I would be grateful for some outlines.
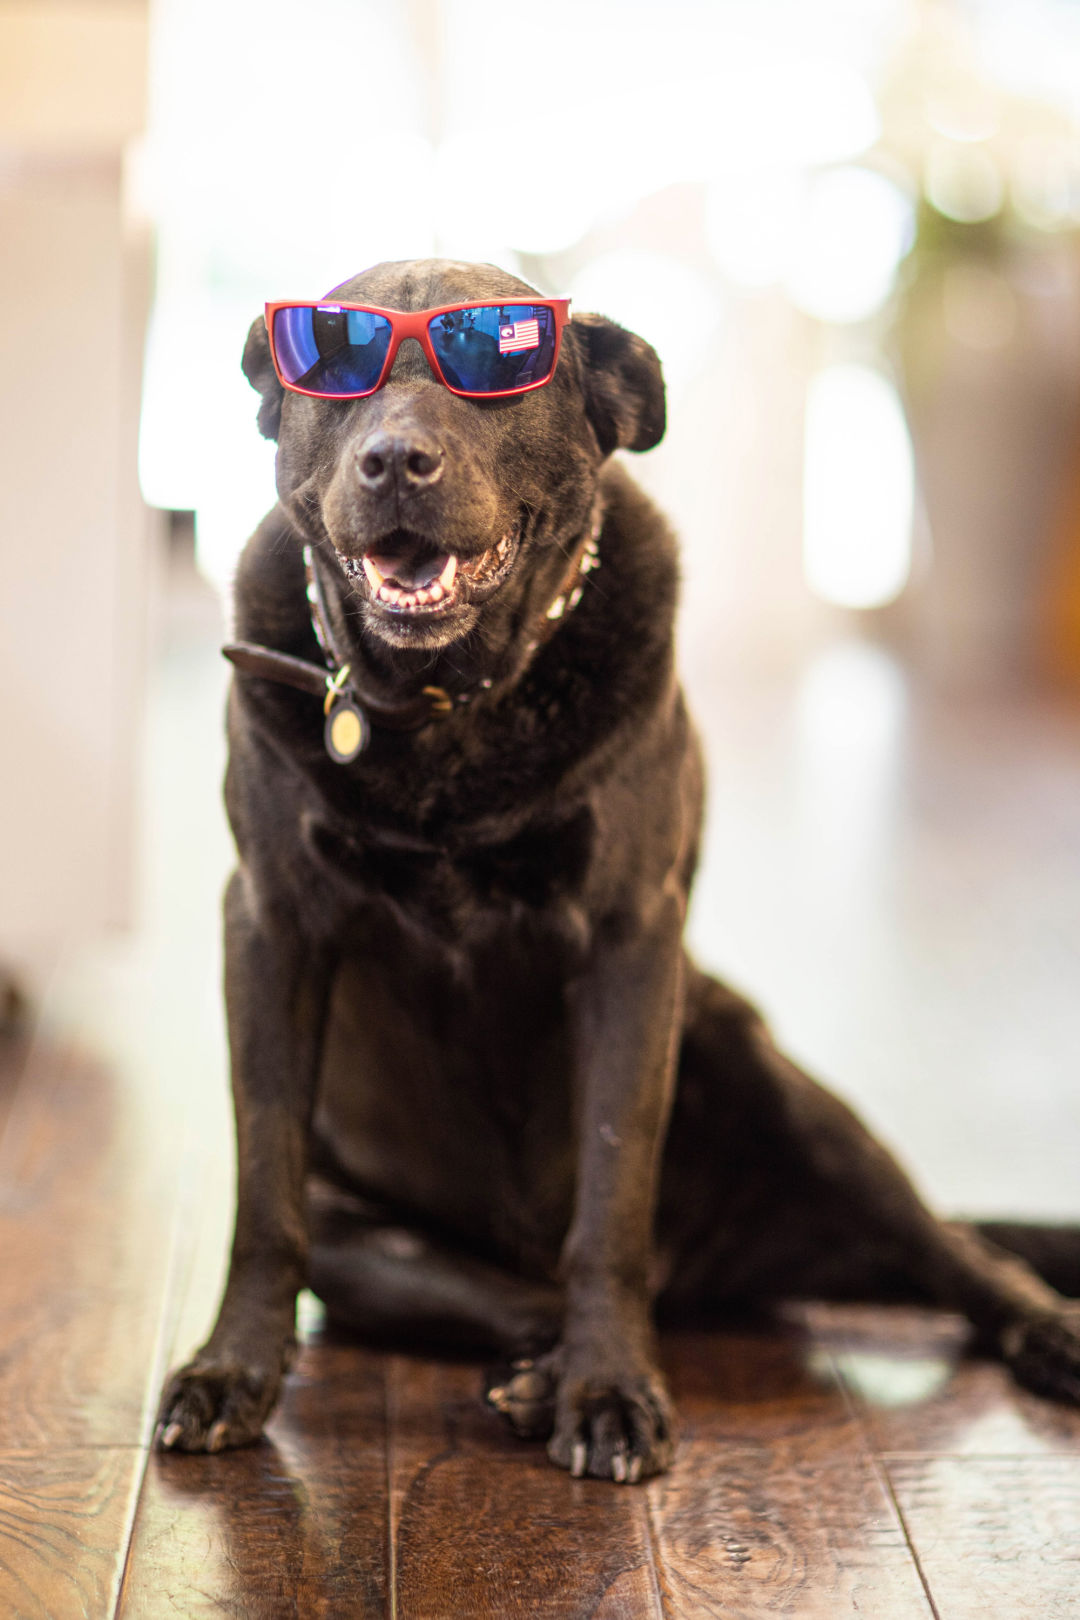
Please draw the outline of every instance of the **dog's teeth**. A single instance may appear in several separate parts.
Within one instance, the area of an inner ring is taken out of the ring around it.
[[[407,589],[382,574],[376,565],[367,557],[363,558],[363,563],[373,594],[378,601],[386,605],[406,610],[428,607],[441,603],[451,592],[458,568],[458,558],[450,556],[438,577],[421,588]]]

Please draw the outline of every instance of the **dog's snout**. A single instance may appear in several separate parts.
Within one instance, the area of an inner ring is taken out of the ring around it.
[[[357,473],[361,484],[372,493],[378,493],[396,484],[399,492],[417,491],[434,484],[442,474],[444,460],[442,449],[433,438],[418,429],[407,434],[395,435],[380,431],[368,437],[357,450]]]

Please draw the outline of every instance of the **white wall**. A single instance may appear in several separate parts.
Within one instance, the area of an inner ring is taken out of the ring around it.
[[[122,213],[121,146],[140,122],[145,74],[145,18],[135,1],[126,5],[0,5],[0,140],[7,158],[0,174],[0,797],[0,960],[20,966],[31,983],[64,945],[128,917],[135,784],[132,766],[144,662],[148,518],[137,492],[135,462],[142,333],[148,283],[146,246],[126,229]]]

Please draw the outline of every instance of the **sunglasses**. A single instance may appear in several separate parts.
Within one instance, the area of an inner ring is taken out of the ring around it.
[[[403,338],[417,339],[435,375],[452,393],[469,398],[494,398],[526,392],[549,383],[557,363],[563,329],[569,319],[569,298],[515,303],[465,302],[408,313],[352,303],[276,302],[266,304],[265,317],[274,367],[283,386],[293,392],[321,398],[353,399],[372,394],[384,384]]]

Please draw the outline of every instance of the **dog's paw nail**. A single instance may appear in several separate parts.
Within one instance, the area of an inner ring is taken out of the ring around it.
[[[641,1477],[642,1471],[642,1459],[640,1455],[635,1455],[631,1457],[628,1468],[627,1477],[628,1482],[632,1484],[638,1483]]]
[[[584,1442],[579,1441],[574,1444],[572,1451],[570,1472],[572,1477],[579,1478],[584,1476],[587,1464],[587,1447]]]
[[[173,1422],[166,1427],[161,1436],[161,1449],[172,1449],[183,1433],[181,1423]]]
[[[225,1447],[227,1432],[227,1425],[225,1421],[218,1421],[211,1427],[206,1443],[206,1451],[211,1452],[218,1452]]]
[[[618,1483],[626,1483],[629,1477],[627,1461],[624,1450],[618,1449],[612,1459],[612,1477]]]

